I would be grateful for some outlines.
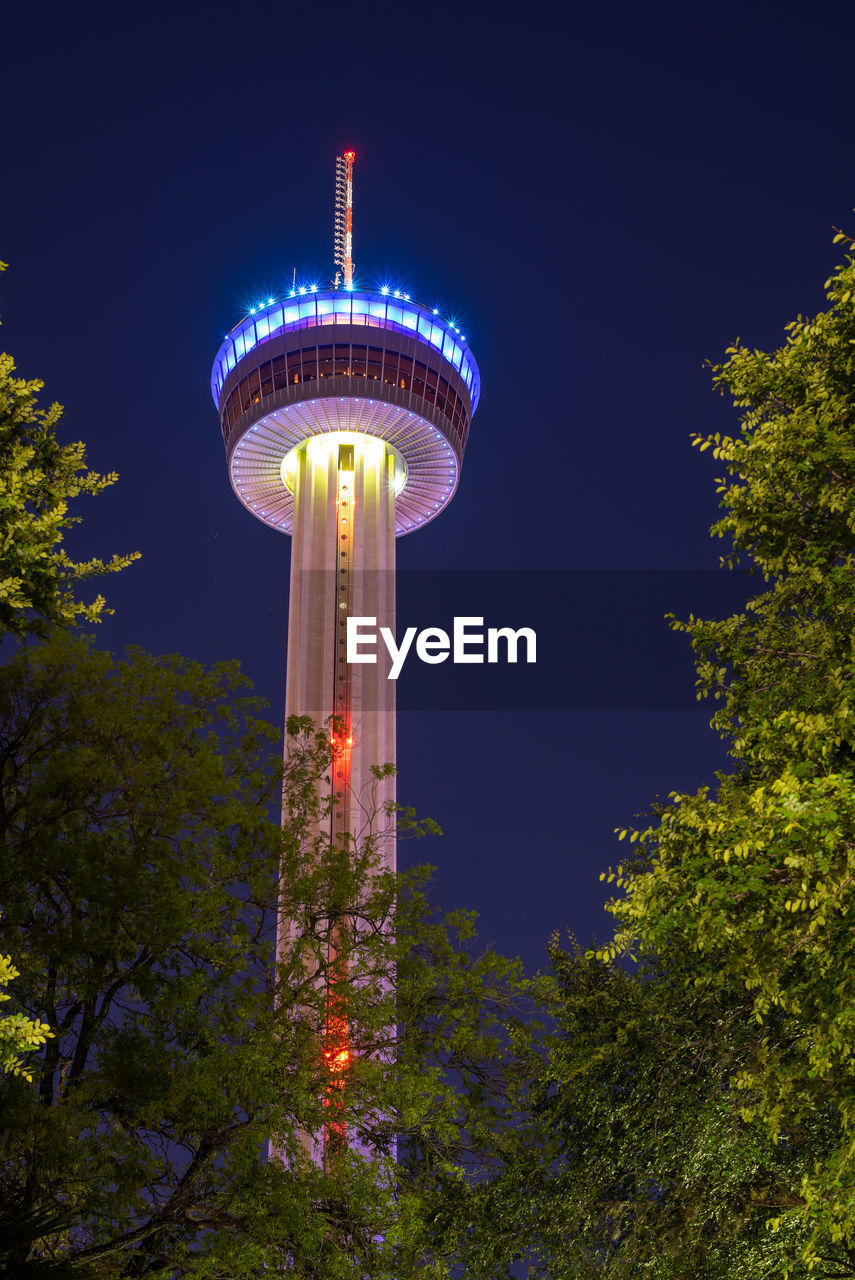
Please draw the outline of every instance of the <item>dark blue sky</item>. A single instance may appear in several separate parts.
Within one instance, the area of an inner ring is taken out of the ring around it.
[[[764,348],[779,344],[786,321],[823,305],[822,283],[837,260],[832,227],[855,224],[851,76],[855,40],[849,7],[839,4],[537,6],[208,4],[153,3],[131,9],[95,4],[18,6],[3,11],[4,194],[0,208],[2,346],[67,409],[66,437],[86,440],[92,466],[120,472],[120,483],[86,507],[71,549],[81,556],[138,548],[144,559],[104,588],[117,611],[100,638],[208,659],[237,656],[281,718],[289,543],[252,519],[231,493],[208,377],[221,337],[259,296],[279,291],[296,271],[326,280],[331,268],[333,158],[348,145],[357,150],[354,260],[366,283],[384,277],[461,320],[482,371],[482,391],[456,500],[437,522],[398,544],[403,569],[698,570],[716,566],[714,464],[689,446],[691,431],[733,430],[735,412],[711,390],[708,367],[735,337]],[[550,930],[570,927],[583,938],[606,927],[598,875],[618,854],[612,833],[658,795],[707,781],[722,760],[705,711],[496,712],[407,712],[399,718],[400,797],[444,826],[444,840],[401,851],[437,863],[439,900],[480,909],[485,936],[537,965]],[[622,644],[657,661],[662,645],[626,609]],[[568,671],[577,659],[572,622],[565,621]]]

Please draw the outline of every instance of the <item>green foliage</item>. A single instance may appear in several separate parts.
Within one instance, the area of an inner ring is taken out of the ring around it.
[[[855,928],[855,654],[852,647],[855,604],[855,260],[850,255],[827,283],[828,310],[789,325],[786,345],[770,356],[735,344],[713,378],[743,412],[741,434],[700,440],[727,465],[719,487],[724,514],[713,531],[733,543],[725,562],[752,564],[766,584],[742,614],[719,621],[690,620],[673,624],[690,635],[698,662],[699,694],[719,701],[713,722],[728,742],[735,770],[693,795],[675,795],[647,830],[631,833],[639,852],[611,876],[624,895],[611,903],[619,928],[609,953],[685,957],[692,986],[713,999],[746,999],[757,1040],[731,1067],[742,1118],[784,1148],[821,1129],[826,1136],[818,1148],[805,1147],[797,1202],[770,1215],[769,1234],[793,1232],[804,1238],[803,1259],[821,1274],[855,1274],[855,968],[852,963]]]
[[[684,986],[685,974],[648,967],[634,974],[573,948],[565,952],[552,940],[553,975],[543,991],[555,1026],[544,1065],[536,1074],[524,1140],[499,1177],[480,1190],[477,1223],[465,1266],[474,1274],[500,1275],[522,1258],[534,1274],[557,1280],[593,1280],[597,1277],[714,1280],[775,1275],[798,1262],[799,1237],[793,1228],[771,1235],[765,1225],[769,1216],[799,1203],[800,1174],[805,1148],[816,1150],[821,1135],[804,1131],[795,1142],[776,1145],[758,1128],[735,1117],[730,1075],[754,1045],[757,1034],[743,1002]],[[798,1265],[794,1275],[807,1276],[807,1269]]]
[[[713,1280],[855,1276],[855,770],[853,617],[855,613],[855,263],[851,256],[827,283],[828,311],[789,326],[787,345],[770,356],[735,344],[713,378],[743,412],[739,436],[696,439],[726,465],[719,487],[723,513],[713,532],[732,543],[724,563],[752,566],[760,580],[758,593],[741,614],[725,619],[672,621],[691,638],[697,661],[699,695],[716,701],[713,723],[728,743],[733,769],[693,795],[672,795],[642,830],[622,831],[633,851],[607,878],[621,893],[611,904],[617,933],[598,953],[551,947],[553,972],[539,994],[555,1025],[542,1062],[529,1042],[530,1086],[518,1096],[526,1121],[489,1174],[445,1206],[437,1228],[447,1228],[467,1274],[516,1275],[521,1264],[550,1280],[592,1280],[596,1277]]]
[[[31,1252],[35,1243],[46,1237],[56,1236],[68,1230],[72,1220],[67,1214],[51,1214],[38,1209],[26,1211],[15,1207],[3,1207],[0,1211],[0,1272],[5,1280],[96,1280],[96,1272],[84,1264],[62,1257],[49,1257]]]
[[[408,883],[398,909],[399,1052],[405,1073],[398,1082],[395,1097],[406,1111],[407,1123],[399,1168],[399,1183],[421,1208],[422,1227],[415,1232],[412,1217],[403,1243],[402,1259],[430,1261],[437,1269],[459,1267],[480,1201],[480,1189],[504,1169],[524,1140],[519,1118],[525,1113],[535,1060],[534,1038],[539,1026],[533,1016],[538,1004],[538,984],[524,978],[519,961],[505,959],[488,948],[478,948],[473,913],[457,911],[440,918],[430,908],[416,875]]]
[[[254,1277],[269,1268],[307,1277],[444,1275],[446,1262],[429,1246],[430,1168],[456,1172],[477,1163],[492,1115],[502,1113],[505,1071],[495,1059],[513,1003],[514,970],[489,952],[474,954],[468,916],[435,917],[425,900],[423,875],[409,892],[382,869],[383,815],[369,825],[377,835],[333,845],[325,835],[323,796],[330,763],[330,734],[291,720],[283,774],[274,730],[261,719],[233,663],[209,671],[175,656],[157,659],[135,649],[121,662],[66,633],[41,648],[22,651],[0,673],[0,941],[18,960],[17,995],[26,1015],[48,1023],[54,1036],[26,1062],[35,1084],[9,1076],[0,1083],[0,1204],[70,1223],[20,1247],[11,1262],[77,1261],[99,1276]],[[322,1130],[334,1098],[336,1119],[357,1143],[317,1167],[307,1158],[302,1137]],[[324,1036],[332,1007],[346,1010],[351,1059],[331,1092]],[[412,1152],[410,1177],[398,1179],[395,1143]],[[462,1097],[451,1086],[461,1078],[480,1082]],[[284,922],[275,946],[277,896]],[[280,831],[280,802],[289,819]]]
[[[31,1020],[18,1012],[0,1018],[0,1068],[7,1073],[21,1076],[31,1082],[33,1077],[23,1068],[21,1055],[39,1047],[46,1042],[51,1033],[48,1025],[37,1020]],[[12,963],[11,956],[0,956],[0,1003],[10,999],[9,994],[3,990],[19,973]]]
[[[62,416],[62,407],[55,403],[47,410],[38,408],[37,395],[44,383],[14,377],[15,364],[9,355],[0,353],[0,631],[22,636],[30,633],[44,636],[52,625],[69,623],[81,616],[96,622],[106,603],[100,594],[88,605],[75,599],[72,588],[77,581],[126,567],[137,555],[115,556],[106,563],[97,558],[84,563],[72,561],[60,546],[64,531],[80,520],[68,513],[69,501],[83,494],[96,494],[114,482],[115,474],[102,475],[87,469],[83,443],[59,444],[55,433]]]

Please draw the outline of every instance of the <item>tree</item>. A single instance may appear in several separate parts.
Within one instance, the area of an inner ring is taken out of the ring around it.
[[[429,1250],[429,1182],[424,1166],[463,1170],[477,1159],[487,1114],[501,1110],[501,1070],[490,1059],[509,1015],[515,973],[496,956],[471,954],[469,917],[432,918],[420,880],[407,895],[379,865],[376,841],[330,844],[319,832],[319,784],[331,765],[329,735],[292,720],[284,777],[274,758],[277,733],[261,720],[234,663],[208,670],[177,657],[156,659],[135,649],[121,662],[66,633],[44,647],[22,650],[0,673],[0,888],[2,945],[21,958],[17,992],[26,1016],[48,1022],[54,1037],[26,1060],[35,1085],[11,1076],[0,1082],[0,1210],[66,1224],[9,1254],[12,1266],[74,1261],[105,1277],[153,1275],[257,1276],[266,1268],[309,1277],[442,1275],[444,1262]],[[306,1158],[298,1136],[329,1124],[333,1099],[336,1119],[358,1142],[317,1168]],[[333,1080],[325,1051],[331,1006],[346,1007],[350,1061]],[[291,928],[277,960],[274,951],[277,895]],[[408,1178],[398,1176],[396,1141],[419,1155]],[[481,1095],[457,1096],[453,1079],[480,1080]],[[289,822],[280,832],[278,814],[283,785]]]
[[[812,1273],[799,1258],[810,1232],[795,1215],[773,1234],[766,1227],[769,1217],[802,1205],[801,1183],[805,1170],[834,1142],[834,1127],[819,1117],[777,1145],[759,1125],[743,1121],[731,1077],[755,1051],[759,1038],[749,997],[735,989],[724,993],[693,987],[691,971],[670,957],[667,969],[651,961],[632,971],[573,946],[567,951],[551,940],[552,974],[540,983],[540,998],[554,1028],[543,1046],[529,1043],[529,1078],[513,1146],[506,1143],[494,1170],[445,1205],[438,1226],[447,1231],[463,1273],[495,1277],[527,1274],[557,1280],[625,1280],[643,1274],[658,1280],[731,1280],[732,1276],[753,1280],[788,1272],[805,1280]]]
[[[770,355],[735,344],[713,378],[742,411],[741,433],[695,440],[725,463],[727,475],[718,483],[724,513],[713,532],[733,543],[727,563],[750,563],[766,584],[742,614],[718,621],[689,620],[675,625],[690,635],[698,663],[700,693],[720,701],[713,722],[729,744],[734,770],[693,795],[676,795],[646,830],[629,832],[641,850],[609,876],[623,892],[611,905],[619,926],[609,954],[690,958],[688,982],[716,997],[747,996],[757,1031],[756,1045],[732,1069],[743,1121],[759,1126],[779,1147],[831,1124],[832,1140],[806,1153],[797,1204],[771,1215],[770,1232],[805,1231],[804,1260],[826,1275],[855,1275],[855,969],[851,961],[855,927],[855,668],[852,621],[855,609],[855,259],[850,254],[826,283],[828,310],[789,325],[786,345]]]
[[[431,908],[421,886],[424,870],[404,884],[397,912],[399,1055],[401,1070],[394,1084],[395,1104],[404,1105],[398,1181],[409,1218],[401,1242],[398,1275],[461,1273],[473,1256],[468,1245],[480,1216],[481,1191],[502,1174],[526,1142],[523,1125],[535,1065],[539,1065],[540,1006],[538,981],[526,979],[519,960],[510,960],[477,943],[474,912],[454,911],[443,917]],[[495,1235],[500,1223],[494,1218],[486,1224],[487,1235]]]
[[[81,616],[96,622],[106,603],[100,594],[88,605],[75,599],[72,588],[77,581],[125,567],[138,555],[113,556],[107,563],[97,558],[83,563],[73,561],[60,546],[64,530],[79,522],[79,518],[68,513],[69,501],[83,494],[96,494],[116,481],[116,474],[101,475],[87,468],[83,443],[59,444],[55,433],[64,411],[56,402],[47,410],[38,408],[37,395],[44,383],[14,377],[15,364],[9,355],[0,353],[0,633],[46,635],[52,625],[69,623]]]
[[[47,1024],[26,1018],[23,1014],[15,1013],[0,1018],[0,1069],[13,1075],[22,1075],[30,1081],[32,1077],[23,1069],[21,1055],[41,1046],[51,1034]],[[11,957],[0,955],[0,1003],[11,998],[3,989],[19,975],[11,961]]]
[[[534,1055],[518,1144],[496,1170],[444,1211],[466,1273],[498,1276],[521,1266],[553,1280],[635,1277],[762,1280],[769,1276],[855,1276],[855,1153],[854,1026],[855,812],[853,805],[855,559],[855,264],[850,256],[827,283],[828,311],[792,324],[785,347],[770,356],[735,344],[713,377],[743,411],[741,434],[695,439],[725,463],[728,475],[718,483],[724,512],[713,532],[733,541],[727,564],[749,563],[765,582],[743,612],[723,620],[673,622],[691,637],[697,659],[699,694],[719,701],[713,722],[728,743],[733,769],[693,795],[676,795],[654,811],[645,830],[624,831],[635,852],[607,878],[622,892],[611,904],[618,928],[609,945],[586,954],[552,945],[553,974],[540,991],[555,1025],[542,1064]]]

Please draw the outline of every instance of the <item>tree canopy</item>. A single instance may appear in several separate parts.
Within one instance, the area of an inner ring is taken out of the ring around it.
[[[73,588],[78,581],[126,567],[137,555],[115,555],[110,559],[75,562],[60,545],[65,531],[80,520],[69,512],[69,502],[83,494],[96,494],[116,481],[115,473],[101,475],[86,466],[85,446],[81,443],[60,444],[55,433],[64,412],[57,402],[44,411],[36,398],[44,383],[15,377],[13,357],[0,353],[0,633],[46,635],[52,625],[67,624],[80,617],[96,622],[106,603],[100,594],[87,605],[75,598]]]
[[[770,355],[735,344],[713,378],[742,412],[740,434],[695,439],[726,465],[718,486],[724,513],[713,531],[733,544],[726,562],[750,564],[765,586],[739,615],[714,622],[691,618],[676,625],[689,634],[698,660],[699,692],[720,702],[713,721],[728,743],[734,769],[694,795],[675,795],[647,829],[629,833],[641,850],[610,877],[624,893],[611,904],[619,927],[610,953],[689,957],[690,982],[714,995],[739,991],[759,1031],[754,1049],[733,1066],[741,1119],[759,1124],[775,1144],[791,1145],[820,1124],[833,1127],[833,1139],[804,1160],[797,1203],[771,1216],[770,1232],[785,1232],[797,1221],[806,1234],[803,1256],[808,1263],[830,1258],[831,1274],[855,1274],[855,1093],[852,1074],[855,995],[852,942],[855,931],[855,652],[852,645],[855,592],[855,261],[850,254],[826,283],[828,310],[790,323],[786,345]]]
[[[506,1106],[507,1027],[524,986],[514,965],[471,947],[472,921],[465,913],[436,918],[424,897],[424,875],[407,890],[381,869],[376,840],[333,845],[319,834],[319,782],[330,768],[330,736],[291,721],[284,779],[274,730],[262,720],[233,663],[208,670],[177,657],[156,658],[134,649],[120,662],[67,632],[43,646],[24,649],[0,670],[0,945],[16,956],[18,998],[27,1016],[48,1023],[54,1037],[25,1060],[34,1084],[9,1074],[0,1081],[0,1208],[63,1221],[63,1226],[9,1252],[11,1264],[79,1261],[100,1276],[177,1275],[256,1277],[265,1266],[313,1277],[442,1274],[445,1263],[428,1239],[429,1190],[438,1173],[459,1179],[486,1158],[485,1135]],[[306,1157],[298,1137],[328,1125],[333,1097],[336,1119],[358,1142],[318,1168]],[[331,1000],[346,1010],[351,1058],[332,1089],[326,1048]],[[275,956],[276,900],[291,927]],[[406,1176],[395,1163],[396,1142],[409,1154]],[[278,818],[283,785],[289,820],[281,831]]]
[[[30,1080],[32,1076],[23,1069],[21,1055],[43,1045],[51,1033],[47,1024],[26,1017],[19,1012],[0,1017],[0,1068],[11,1074],[19,1074]],[[20,974],[9,957],[0,955],[0,1003],[11,998],[3,989]]]
[[[726,467],[718,486],[723,513],[712,532],[730,542],[724,562],[753,569],[759,589],[743,611],[728,618],[672,620],[695,648],[699,696],[715,700],[714,725],[726,742],[732,765],[710,785],[656,805],[645,828],[620,832],[634,850],[607,878],[619,891],[609,905],[617,925],[612,941],[594,951],[551,946],[552,972],[539,989],[554,1024],[542,1063],[530,1045],[530,1079],[518,1142],[494,1172],[447,1206],[442,1222],[459,1241],[462,1266],[472,1275],[515,1275],[521,1263],[550,1280],[647,1276],[662,1280],[713,1280],[855,1276],[855,965],[855,727],[855,259],[850,255],[826,283],[828,308],[817,317],[792,322],[783,348],[769,355],[734,343],[712,377],[742,413],[739,433],[695,438]]]
[[[757,1029],[738,993],[711,993],[686,983],[688,971],[657,970],[652,962],[634,971],[552,940],[552,973],[542,993],[555,1024],[544,1063],[533,1061],[529,1100],[518,1143],[493,1178],[472,1188],[465,1208],[471,1227],[467,1238],[453,1223],[466,1273],[494,1276],[518,1274],[522,1262],[532,1275],[557,1280],[623,1280],[643,1274],[659,1280],[726,1280],[778,1275],[789,1265],[800,1278],[810,1274],[798,1257],[806,1236],[797,1221],[773,1234],[766,1229],[769,1217],[800,1204],[800,1183],[807,1156],[815,1157],[828,1137],[819,1123],[787,1143],[775,1144],[760,1127],[740,1120],[730,1077],[757,1045]]]

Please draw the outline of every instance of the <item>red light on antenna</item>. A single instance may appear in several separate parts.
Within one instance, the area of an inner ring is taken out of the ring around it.
[[[346,151],[343,156],[347,159],[355,159],[355,151]]]

